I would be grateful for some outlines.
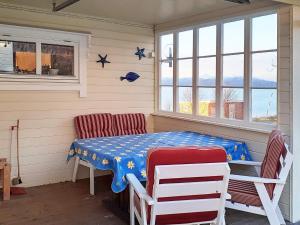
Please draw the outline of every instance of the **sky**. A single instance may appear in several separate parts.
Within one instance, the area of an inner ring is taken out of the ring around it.
[[[277,15],[275,14],[253,18],[252,23],[252,51],[260,51],[276,49],[277,47]],[[277,56],[275,52],[269,53],[258,53],[252,54],[252,77],[272,81],[277,81],[277,75],[276,67],[277,61]],[[236,53],[244,51],[244,20],[224,23],[223,34],[223,53]],[[216,55],[216,26],[210,26],[199,29],[199,56]],[[243,55],[237,55],[233,56],[223,56],[223,77],[243,77],[244,64],[243,59]],[[187,30],[189,31],[179,32],[178,58],[192,57],[193,51],[193,34],[192,30]],[[215,57],[211,57],[199,60],[199,76],[202,78],[215,78]],[[192,72],[192,64],[191,60],[179,60],[178,67],[180,77],[189,77],[191,80]],[[169,56],[173,41],[173,37],[172,34],[162,36],[161,40],[162,54],[162,60]],[[167,63],[162,63],[162,74],[167,77],[172,77],[172,70]]]

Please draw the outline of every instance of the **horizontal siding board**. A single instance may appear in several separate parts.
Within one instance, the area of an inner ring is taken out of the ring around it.
[[[149,116],[154,110],[154,59],[147,57],[140,61],[134,54],[137,46],[146,48],[145,54],[154,51],[154,34],[152,26],[113,21],[81,18],[74,16],[63,16],[40,12],[19,11],[14,9],[0,8],[0,23],[8,23],[73,31],[87,32],[91,34],[91,40],[88,55],[88,63],[87,90],[89,95],[85,98],[80,98],[77,92],[49,91],[0,91],[0,157],[10,157],[10,126],[15,125],[17,119],[20,119],[20,139],[21,173],[24,186],[33,186],[70,180],[74,162],[66,163],[67,151],[75,137],[73,122],[74,117],[82,114],[110,112],[115,113],[127,113],[141,112],[146,114],[148,123],[147,127],[149,131],[153,131],[153,124]],[[120,77],[131,71],[141,74],[141,78],[132,84],[126,81],[121,82]],[[108,60],[112,62],[103,68],[95,62],[99,59],[98,54],[108,54]],[[14,132],[12,153],[13,175],[16,175],[16,145]],[[79,174],[80,178],[87,177],[89,171],[83,169]]]

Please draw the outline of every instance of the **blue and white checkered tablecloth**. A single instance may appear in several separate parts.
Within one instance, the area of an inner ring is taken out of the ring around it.
[[[155,147],[186,146],[221,146],[226,150],[228,160],[252,160],[248,150],[247,145],[243,142],[232,140],[214,136],[206,135],[194,132],[184,131],[180,131],[176,132],[164,132],[148,134],[132,135],[105,137],[85,139],[79,139],[73,142],[70,148],[68,156],[68,160],[77,155],[81,159],[89,162],[98,169],[103,170],[112,170],[114,174],[113,182],[111,186],[113,191],[116,193],[123,191],[126,187],[128,183],[124,176],[128,173],[134,173],[140,181],[146,181],[146,159],[148,150]]]

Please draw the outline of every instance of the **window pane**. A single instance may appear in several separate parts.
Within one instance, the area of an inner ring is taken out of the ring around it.
[[[244,20],[240,20],[240,21],[231,22],[227,23],[224,24],[223,39],[223,53],[229,53],[244,52]]]
[[[180,31],[178,39],[179,37],[178,44],[179,42],[178,54],[178,58],[182,58],[191,57],[193,56],[193,30],[190,30],[188,31],[181,32]]]
[[[252,55],[252,87],[256,87],[257,88],[261,87],[268,88],[276,88],[277,86],[277,52],[270,52],[268,53],[256,53]]]
[[[21,42],[2,40],[0,40],[0,73],[21,74],[36,74],[36,43]]]
[[[162,60],[167,59],[173,58],[173,34],[167,34],[169,35],[165,35],[161,36],[161,58]]]
[[[244,109],[244,104],[243,89],[241,88],[224,88],[223,91],[223,106],[224,118],[235,119],[241,120],[243,119]]]
[[[215,57],[211,57],[209,58],[200,58],[198,62],[199,68],[199,76],[198,85],[203,86],[215,86],[216,82],[216,59]]]
[[[270,15],[253,18],[252,23],[252,50],[255,51],[277,49],[277,14],[274,14]]]
[[[173,111],[173,88],[171,87],[161,86],[160,93],[160,109],[164,111]]]
[[[166,62],[162,62],[161,64],[160,79],[161,85],[173,85],[173,65]]]
[[[275,123],[276,123],[277,119],[277,90],[275,89],[252,89],[252,120],[256,122]]]
[[[49,75],[69,75],[73,76],[74,74],[74,47],[72,46],[53,45],[51,44],[43,44],[41,45],[42,57],[42,74]]]
[[[179,86],[192,86],[192,76],[193,66],[192,59],[189,59],[185,60],[178,60],[178,82]]]
[[[213,117],[216,115],[215,112],[216,90],[215,88],[199,88],[198,91],[198,96],[199,106],[199,110],[198,108],[199,115],[204,116]]]
[[[199,56],[216,55],[216,26],[209,26],[211,27],[207,27],[201,28],[199,30]]]
[[[232,55],[230,56],[224,56],[223,59],[223,86],[242,87],[244,86],[244,55]]]
[[[178,100],[179,112],[182,113],[192,114],[192,88],[190,87],[179,87],[178,90]]]

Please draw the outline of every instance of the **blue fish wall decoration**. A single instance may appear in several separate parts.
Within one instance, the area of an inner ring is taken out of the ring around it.
[[[122,81],[125,79],[129,82],[133,82],[139,78],[141,76],[134,72],[130,72],[125,75],[126,76],[120,77],[121,82]]]

